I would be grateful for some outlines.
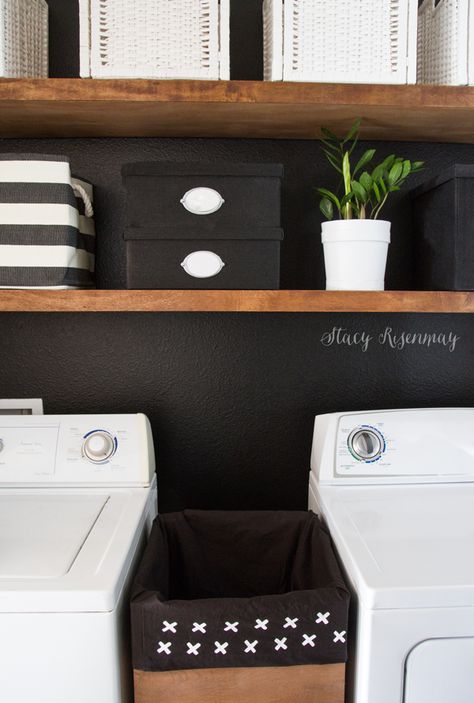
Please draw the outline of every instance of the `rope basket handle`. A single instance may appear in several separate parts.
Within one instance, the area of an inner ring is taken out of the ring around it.
[[[94,213],[92,202],[90,198],[85,189],[81,185],[77,183],[73,183],[72,186],[75,195],[83,200],[85,207],[85,216],[91,218],[89,217],[93,217]]]

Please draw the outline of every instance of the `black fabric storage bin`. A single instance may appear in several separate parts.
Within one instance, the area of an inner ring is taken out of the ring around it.
[[[154,162],[127,163],[122,169],[123,181],[127,191],[127,225],[134,227],[151,227],[204,228],[208,231],[241,227],[255,228],[266,227],[280,228],[280,193],[283,168],[281,164],[198,163]],[[225,201],[218,210],[208,215],[197,215],[187,210],[181,202],[186,193],[195,188],[209,188],[219,193]]]
[[[157,516],[133,587],[132,602],[132,639],[134,670],[147,672],[230,667],[286,667],[295,665],[345,662],[349,595],[333,552],[329,535],[313,513],[290,511],[241,512],[189,511]]]
[[[146,162],[126,165],[122,168],[123,180],[127,190],[127,211],[125,232],[128,288],[255,289],[279,288],[280,243],[283,238],[280,219],[280,192],[283,167],[277,164],[227,164]]]
[[[439,290],[474,290],[474,222],[471,205],[474,204],[474,165],[458,164],[414,190],[412,194],[414,214],[418,239],[417,244],[417,259],[418,281],[421,288]]]

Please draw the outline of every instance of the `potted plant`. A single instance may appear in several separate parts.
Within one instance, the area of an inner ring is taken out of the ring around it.
[[[320,208],[327,221],[322,223],[322,236],[326,273],[326,290],[383,290],[387,255],[390,238],[390,222],[378,218],[391,193],[399,190],[410,175],[423,169],[423,162],[409,160],[391,154],[376,166],[372,167],[376,149],[367,149],[352,167],[351,160],[358,140],[361,118],[354,122],[346,136],[340,139],[327,128],[322,128],[323,151],[330,164],[340,175],[340,187],[335,193],[325,188],[316,188],[321,197]]]

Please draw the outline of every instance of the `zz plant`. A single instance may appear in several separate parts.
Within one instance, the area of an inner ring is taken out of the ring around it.
[[[410,175],[421,170],[424,162],[412,161],[391,154],[372,169],[372,162],[376,153],[375,149],[367,149],[352,168],[351,157],[358,142],[361,119],[358,117],[344,138],[340,139],[327,128],[321,128],[324,154],[331,165],[341,176],[340,187],[336,193],[324,188],[317,188],[317,192],[321,196],[320,209],[324,216],[329,221],[333,219],[336,211],[341,219],[377,219],[390,194],[400,189]]]

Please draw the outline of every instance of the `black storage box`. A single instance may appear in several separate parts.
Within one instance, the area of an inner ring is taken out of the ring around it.
[[[225,164],[146,162],[125,165],[122,170],[123,180],[127,190],[127,211],[125,232],[128,288],[266,289],[279,288],[280,243],[283,238],[280,216],[280,195],[283,167],[278,164]]]
[[[132,591],[132,645],[135,680],[146,688],[147,693],[136,691],[136,700],[155,700],[153,690],[158,691],[167,678],[141,676],[138,672],[158,672],[167,674],[181,669],[194,690],[202,684],[207,691],[207,677],[192,676],[188,670],[219,669],[238,670],[260,667],[287,667],[291,681],[295,683],[291,669],[303,665],[342,664],[346,661],[349,595],[331,545],[328,533],[313,513],[294,511],[188,511],[161,515],[156,518]],[[319,700],[313,689],[299,696],[299,690],[291,688],[288,699],[279,692],[278,701]],[[220,681],[233,681],[228,672],[223,679],[216,674]],[[344,668],[336,670],[341,677],[343,690]],[[321,675],[314,675],[314,685],[321,681]],[[274,689],[267,699],[276,700]],[[231,698],[222,691],[222,701]],[[308,687],[308,679],[303,675],[304,687]],[[207,700],[204,694],[196,699]],[[267,684],[272,687],[271,674]]]
[[[412,195],[417,238],[417,261],[418,281],[421,288],[439,290],[474,290],[474,220],[471,206],[474,202],[474,165],[458,164],[432,179],[413,191]]]

